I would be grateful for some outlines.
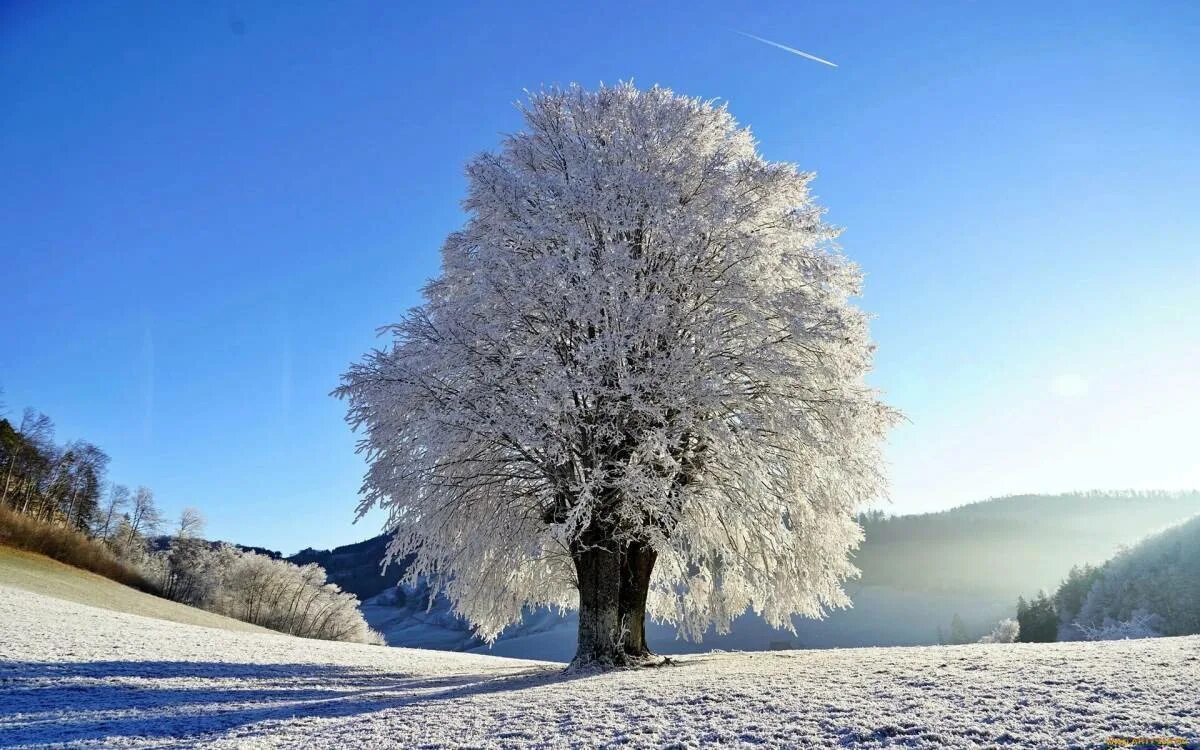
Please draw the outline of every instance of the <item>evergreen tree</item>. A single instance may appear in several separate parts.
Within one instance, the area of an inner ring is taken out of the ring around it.
[[[967,632],[966,626],[958,613],[954,613],[950,628],[950,643],[956,645],[966,644],[971,640]]]
[[[1043,590],[1033,599],[1027,602],[1020,596],[1018,600],[1017,619],[1019,626],[1018,642],[1053,642],[1057,640],[1058,624],[1058,615],[1055,609],[1054,602]]]

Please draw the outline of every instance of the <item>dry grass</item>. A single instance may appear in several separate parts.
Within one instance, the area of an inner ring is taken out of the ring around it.
[[[70,565],[102,576],[149,593],[158,594],[157,588],[136,569],[117,558],[106,546],[73,529],[40,521],[6,507],[0,507],[0,544],[40,554]]]
[[[134,589],[104,577],[35,553],[0,545],[0,595],[7,588],[108,610],[175,622],[240,632],[268,633],[272,631]],[[0,652],[6,637],[4,615],[0,613]],[[0,739],[0,748],[6,744]]]

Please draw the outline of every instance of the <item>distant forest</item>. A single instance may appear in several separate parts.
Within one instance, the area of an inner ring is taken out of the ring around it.
[[[908,516],[890,516],[878,511],[862,514],[859,518],[867,536],[855,559],[864,576],[847,584],[851,593],[863,585],[884,585],[904,591],[980,594],[1016,601],[1016,596],[1043,588],[1052,592],[1074,564],[1102,563],[1124,546],[1200,512],[1200,492],[1107,492],[1097,491],[1052,495],[1026,495],[982,501],[943,512]],[[396,584],[405,567],[403,562],[389,566],[381,576],[380,567],[389,539],[382,535],[330,550],[305,549],[288,559],[298,564],[321,564],[334,582],[366,599]]]

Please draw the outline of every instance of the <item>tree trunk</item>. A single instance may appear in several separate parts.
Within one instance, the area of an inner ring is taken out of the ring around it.
[[[617,666],[624,663],[620,625],[620,553],[610,545],[593,543],[575,553],[574,559],[579,587],[579,614],[577,652],[571,666]]]
[[[645,544],[633,542],[621,548],[597,534],[585,534],[584,540],[573,555],[579,587],[579,618],[577,651],[571,666],[575,668],[588,666],[609,667],[632,666],[643,663],[652,655],[647,646],[645,636],[645,613],[649,582],[657,554]]]
[[[623,649],[627,658],[643,660],[653,655],[647,646],[645,634],[646,604],[650,579],[657,555],[655,551],[644,543],[632,542],[625,549],[622,558],[620,600],[620,609],[624,624]]]

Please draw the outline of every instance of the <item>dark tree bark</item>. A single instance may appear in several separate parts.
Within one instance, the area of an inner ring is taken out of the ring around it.
[[[575,551],[574,559],[579,589],[579,607],[577,652],[571,666],[615,666],[624,662],[620,634],[620,553],[613,545],[594,543]]]
[[[649,546],[639,541],[620,546],[609,540],[611,535],[591,531],[584,536],[573,555],[579,589],[579,617],[577,651],[571,667],[616,667],[643,664],[652,656],[645,639],[645,619],[647,594],[656,554]]]
[[[632,542],[625,547],[622,557],[620,597],[620,607],[624,629],[623,649],[626,657],[637,660],[644,660],[653,655],[647,646],[645,633],[646,603],[650,579],[657,556],[656,552],[646,544],[639,542]]]

